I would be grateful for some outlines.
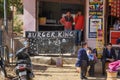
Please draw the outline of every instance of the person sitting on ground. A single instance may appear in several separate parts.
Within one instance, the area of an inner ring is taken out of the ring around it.
[[[103,75],[105,75],[105,70],[108,66],[108,63],[112,62],[116,60],[116,56],[115,51],[112,47],[112,44],[110,43],[109,42],[103,50],[102,63],[102,67]]]
[[[88,46],[87,53],[89,60],[89,65],[90,67],[88,71],[89,75],[90,76],[94,76],[94,69],[96,61],[96,56],[92,53],[92,49],[89,47]]]
[[[92,52],[95,56],[97,58],[98,57],[98,53],[96,48],[95,47],[92,51]]]
[[[118,38],[116,42],[119,46],[119,50],[118,54],[117,59],[120,60],[120,38]]]
[[[119,49],[118,53],[117,60],[120,60],[120,37],[119,37],[116,42],[117,44],[118,46],[119,44]],[[120,75],[120,69],[118,72],[118,75]]]

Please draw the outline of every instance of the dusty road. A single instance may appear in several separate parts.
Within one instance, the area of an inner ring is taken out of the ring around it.
[[[35,79],[33,80],[80,80],[79,75],[79,73],[77,73],[75,68],[74,65],[64,65],[64,67],[58,67],[51,65],[53,66],[45,65],[34,65]],[[98,76],[97,74],[97,77],[89,77],[88,76],[89,80],[106,80],[105,77],[101,77],[100,75]]]
[[[76,73],[74,66],[67,66],[69,65],[62,67],[58,67],[54,66],[44,65],[40,66],[42,65],[36,65],[38,66],[34,66],[34,70],[35,74],[36,75],[35,80],[79,80],[79,75],[80,74]]]
[[[35,64],[33,65],[35,77],[34,80],[80,80],[79,77],[79,73],[76,72],[74,65],[64,65],[64,67],[57,67],[54,65],[47,65],[39,64]],[[8,78],[10,79],[5,79],[7,80],[12,80],[15,76],[15,74],[13,70],[14,67],[10,67],[8,68],[7,69],[8,75],[9,77]],[[99,75],[96,74],[96,77],[88,77],[89,80],[106,80],[105,77],[103,77]],[[0,76],[0,80],[6,80],[4,79],[1,77]],[[116,79],[119,80],[120,80],[120,78]]]

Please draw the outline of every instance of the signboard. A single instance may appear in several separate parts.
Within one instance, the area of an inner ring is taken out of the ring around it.
[[[102,26],[103,20],[102,21],[103,15],[103,0],[89,0],[89,36],[88,34],[89,38],[96,38],[97,36],[97,27],[101,28],[102,30]]]
[[[96,47],[98,54],[98,58],[102,57],[100,56],[102,55],[98,53],[102,53],[102,50],[104,46],[104,24],[103,26],[104,22],[104,6],[103,8],[105,0],[89,0],[89,14],[88,15],[89,19],[87,20],[89,20],[88,29],[88,38],[92,38],[96,39]]]
[[[114,45],[116,45],[117,39],[120,38],[120,31],[110,31],[110,42]]]
[[[97,44],[96,45],[98,52],[101,52],[103,50],[104,44],[104,31],[102,29],[98,29],[97,34]]]
[[[89,37],[92,38],[96,38],[97,34],[96,36],[97,30],[98,29],[102,29],[102,19],[95,19],[91,18],[90,20],[89,18],[89,27],[90,25],[89,30]]]
[[[72,53],[74,52],[75,36],[74,32],[72,31],[68,32],[62,31],[45,31],[43,32],[26,32],[26,36],[29,40],[30,45],[29,52],[31,54],[38,53],[36,54],[40,53],[38,54],[52,53],[56,54],[61,53]]]

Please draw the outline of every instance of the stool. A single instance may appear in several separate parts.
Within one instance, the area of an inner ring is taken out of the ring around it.
[[[108,66],[110,62],[106,62],[105,65],[105,73],[108,68],[109,70]]]
[[[117,71],[111,72],[107,71],[107,80],[117,80],[117,74],[118,72]]]

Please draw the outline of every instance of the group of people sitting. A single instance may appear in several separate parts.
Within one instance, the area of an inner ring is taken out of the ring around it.
[[[76,63],[77,71],[80,72],[80,76],[81,74],[80,78],[83,79],[87,79],[86,74],[88,71],[89,76],[94,76],[94,72],[95,62],[96,64],[98,60],[97,57],[97,50],[95,49],[92,50],[89,46],[88,48],[88,44],[85,42],[83,42],[81,46],[83,47],[80,49],[79,48],[78,55],[78,59]],[[109,44],[106,44],[104,49],[103,50],[101,61],[102,61],[102,74],[105,75],[106,73],[106,68],[107,68],[109,63],[114,62],[112,61],[120,60],[120,48],[118,53],[116,53],[114,49],[115,48],[113,48],[111,43],[107,43]],[[119,45],[120,43],[120,39],[118,43]],[[119,72],[118,75],[120,74]]]

